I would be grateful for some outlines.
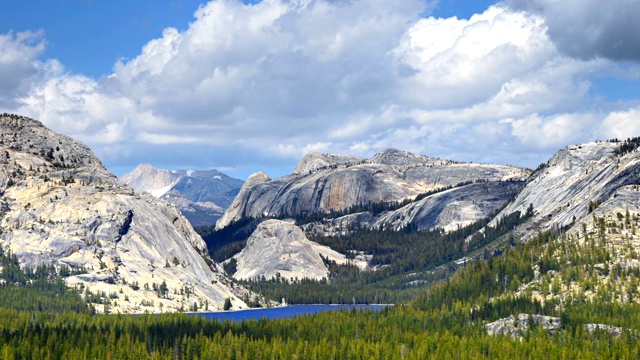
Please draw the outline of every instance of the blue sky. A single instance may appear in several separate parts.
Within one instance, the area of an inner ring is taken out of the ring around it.
[[[254,171],[266,170],[273,178],[289,173],[306,152],[339,152],[368,157],[388,146],[458,161],[489,162],[534,167],[567,144],[640,135],[640,24],[640,0],[576,0],[440,1],[328,0],[208,1],[60,1],[30,0],[7,2],[0,17],[0,110],[35,117],[54,130],[85,141],[118,176],[143,162],[162,168],[216,168],[243,179]]]

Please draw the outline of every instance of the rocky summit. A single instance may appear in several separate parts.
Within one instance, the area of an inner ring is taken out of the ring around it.
[[[216,224],[216,228],[221,229],[234,222],[250,218],[274,218],[291,217],[296,218],[317,214],[333,214],[345,215],[357,212],[354,208],[372,204],[410,202],[443,191],[475,183],[493,183],[481,188],[472,187],[454,195],[449,193],[427,201],[430,210],[418,211],[416,205],[405,213],[389,214],[383,219],[374,213],[357,219],[367,218],[367,226],[377,226],[383,222],[391,227],[414,225],[420,228],[442,226],[455,228],[485,216],[505,203],[510,196],[517,194],[530,172],[525,169],[499,165],[460,163],[428,157],[394,149],[385,149],[368,160],[348,155],[324,154],[310,154],[304,157],[291,175],[272,180],[264,173],[258,173],[251,176],[225,213]],[[485,193],[476,205],[471,195],[474,189]],[[455,220],[453,212],[457,206],[464,211]],[[339,223],[349,227],[351,217],[340,219]],[[433,199],[439,199],[440,203],[434,204]],[[441,201],[456,201],[450,204]]]
[[[148,192],[153,195],[176,205],[193,226],[206,226],[213,225],[219,219],[238,193],[243,184],[242,180],[235,179],[216,170],[199,171],[193,170],[177,170],[171,171],[156,168],[148,164],[140,164],[132,172],[122,175],[119,179],[136,190]]]
[[[0,239],[3,248],[16,255],[22,266],[34,267],[40,264],[52,264],[60,269],[69,269],[71,275],[65,278],[66,284],[83,288],[85,296],[109,300],[110,305],[97,305],[99,311],[129,313],[175,311],[182,309],[211,310],[222,308],[226,298],[230,298],[233,308],[243,308],[247,306],[241,299],[249,293],[241,287],[234,287],[222,273],[220,265],[214,263],[208,258],[206,245],[176,208],[144,192],[136,192],[109,173],[89,148],[74,139],[54,133],[37,121],[25,117],[3,114],[0,118],[0,227],[2,231]]]

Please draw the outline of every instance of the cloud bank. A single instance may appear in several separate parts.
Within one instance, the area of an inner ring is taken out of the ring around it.
[[[561,51],[571,56],[587,59],[598,57],[608,58],[614,60],[622,60],[640,62],[640,39],[637,35],[640,31],[640,0],[617,0],[609,1],[587,0],[512,0],[509,4],[514,8],[528,11],[543,16],[548,27],[550,36]]]
[[[41,33],[0,34],[0,110],[16,112],[37,118],[55,130],[86,141],[111,169],[127,169],[145,161],[168,168],[216,167],[240,174],[270,168],[282,175],[290,171],[306,152],[343,152],[368,156],[384,148],[393,147],[463,161],[506,163],[534,167],[565,144],[637,135],[640,101],[607,102],[594,93],[590,79],[640,71],[636,61],[638,38],[616,35],[637,29],[638,24],[625,20],[629,15],[616,7],[608,17],[597,2],[516,1],[498,4],[468,19],[421,17],[431,6],[422,0],[390,1],[267,0],[248,5],[236,0],[215,0],[199,8],[186,31],[167,28],[159,37],[144,45],[138,57],[116,61],[112,73],[99,78],[70,73],[56,60],[40,60],[46,45]],[[579,39],[577,27],[593,23],[593,34]],[[565,24],[567,16],[575,16],[575,29]],[[622,7],[631,0],[607,2]],[[574,13],[561,4],[574,5]],[[623,21],[610,20],[619,15]]]

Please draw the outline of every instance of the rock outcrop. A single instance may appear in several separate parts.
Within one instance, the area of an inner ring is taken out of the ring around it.
[[[590,219],[590,212],[602,205],[609,207],[614,211],[621,211],[636,206],[633,200],[627,201],[616,199],[617,195],[628,197],[636,197],[636,193],[627,187],[640,185],[640,153],[636,150],[624,155],[619,154],[620,142],[595,142],[579,145],[569,146],[556,154],[531,177],[516,199],[505,208],[497,217],[519,211],[523,214],[531,204],[536,212],[533,219],[517,230],[525,239],[545,230],[567,228]]]
[[[232,178],[216,170],[201,171],[187,170],[181,170],[173,171],[157,169],[147,163],[138,166],[131,172],[120,177],[121,181],[139,191],[145,191],[176,205],[193,226],[213,225],[222,215],[229,206],[243,185],[243,181]]]
[[[500,319],[485,325],[487,332],[490,336],[508,335],[516,339],[521,339],[525,334],[533,328],[538,327],[547,330],[551,336],[556,332],[562,330],[561,318],[542,315],[519,314],[516,318],[512,315],[506,318]],[[587,331],[591,333],[599,331],[608,333],[615,338],[619,337],[624,331],[632,333],[637,336],[637,332],[632,330],[604,324],[596,324],[590,323],[584,325]]]
[[[35,266],[43,263],[70,267],[75,274],[64,279],[69,286],[81,286],[105,300],[110,299],[110,307],[98,305],[98,310],[129,313],[187,310],[193,308],[214,310],[222,307],[226,298],[231,298],[234,308],[247,307],[241,299],[249,293],[241,287],[234,287],[222,273],[221,267],[208,258],[206,245],[176,208],[146,193],[139,193],[124,185],[102,165],[89,148],[71,138],[54,133],[37,121],[20,116],[3,114],[0,118],[0,220],[2,246],[17,256],[22,266]]]
[[[432,191],[456,187],[475,182],[493,182],[523,180],[530,174],[528,170],[506,166],[479,164],[464,164],[441,160],[388,148],[367,160],[345,155],[323,154],[311,154],[304,157],[292,175],[272,180],[264,173],[254,174],[245,184],[232,204],[216,224],[216,228],[221,229],[236,221],[249,218],[262,218],[297,217],[313,214],[327,214],[333,211],[344,211],[354,206],[375,203],[392,203],[413,199],[417,196]],[[483,206],[464,208],[471,216],[446,226],[455,227],[474,219],[482,213]],[[492,194],[497,198],[501,198],[502,194]],[[394,218],[393,224],[402,221]],[[492,198],[488,194],[485,199]],[[448,198],[442,195],[440,199]],[[499,191],[500,186],[494,188]],[[490,186],[486,189],[495,189]]]
[[[322,258],[341,264],[349,262],[345,256],[325,246],[320,245],[307,239],[303,231],[291,222],[271,219],[260,223],[247,241],[246,247],[232,258],[236,261],[236,271],[232,276],[237,279],[254,279],[264,276],[267,280],[277,277],[287,280],[307,278],[317,280],[328,279],[329,272]],[[366,266],[365,262],[361,261],[354,264],[361,266]]]
[[[508,335],[514,338],[522,338],[525,332],[529,331],[533,327],[540,327],[546,330],[548,330],[551,335],[560,329],[560,318],[541,315],[518,314],[517,318],[512,315],[506,318],[500,319],[490,323],[486,324],[486,328],[489,335],[493,336],[500,335]]]

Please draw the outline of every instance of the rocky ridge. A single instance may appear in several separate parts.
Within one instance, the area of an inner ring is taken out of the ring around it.
[[[132,171],[120,177],[121,181],[139,191],[145,191],[176,205],[193,226],[205,226],[212,225],[219,219],[235,197],[244,183],[237,179],[232,178],[216,170],[201,171],[187,170],[181,170],[173,171],[158,169],[148,164],[141,164]]]
[[[378,203],[391,203],[412,199],[421,194],[436,190],[443,190],[475,182],[521,181],[529,175],[529,170],[506,166],[464,163],[441,160],[392,149],[382,151],[368,160],[346,155],[324,154],[310,154],[304,157],[291,175],[272,180],[265,173],[258,173],[251,176],[225,213],[216,224],[216,229],[221,229],[234,222],[249,218],[271,218],[304,216],[309,214],[326,213],[345,210],[358,205]],[[460,219],[459,224],[476,218],[478,214],[474,214],[468,219]]]
[[[131,313],[187,310],[191,308],[214,310],[222,307],[226,298],[230,298],[235,309],[247,307],[241,299],[249,294],[247,290],[234,286],[222,273],[221,266],[212,262],[208,257],[206,245],[176,208],[146,193],[139,193],[124,185],[102,165],[89,148],[74,139],[54,133],[35,120],[20,116],[4,114],[0,116],[0,222],[2,246],[17,256],[22,266],[35,266],[43,263],[69,267],[75,274],[64,279],[68,285],[81,287],[97,296],[110,305],[96,305],[99,311]]]
[[[516,198],[497,217],[519,211],[523,214],[531,204],[536,212],[534,218],[526,224],[518,229],[518,233],[526,239],[542,231],[553,229],[568,228],[577,223],[588,221],[590,212],[604,202],[613,201],[626,186],[640,184],[640,153],[637,149],[623,156],[617,153],[620,143],[614,142],[594,142],[585,144],[568,146],[557,153],[529,179],[526,185]],[[629,208],[633,203],[618,201],[618,207]]]

